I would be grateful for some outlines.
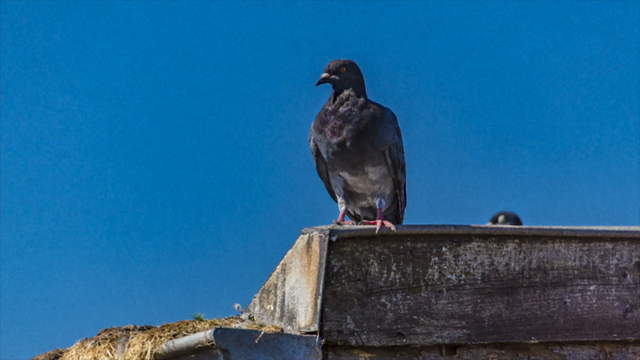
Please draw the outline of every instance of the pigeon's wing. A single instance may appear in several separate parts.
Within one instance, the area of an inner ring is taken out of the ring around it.
[[[310,148],[315,162],[317,172],[319,176],[324,184],[327,191],[333,200],[337,202],[337,199],[335,193],[331,184],[327,166],[326,162],[321,153],[316,143],[312,132],[309,141]]]
[[[406,169],[404,151],[401,133],[396,117],[391,111],[387,109],[387,114],[389,121],[388,128],[389,132],[392,137],[390,142],[385,151],[386,164],[393,180],[395,195],[396,195],[398,210],[397,208],[399,219],[398,224],[402,223],[406,206]]]

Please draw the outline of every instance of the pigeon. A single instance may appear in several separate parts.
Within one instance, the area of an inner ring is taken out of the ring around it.
[[[489,221],[488,225],[516,225],[521,226],[523,224],[520,218],[516,213],[508,211],[502,211],[493,215]]]
[[[368,99],[363,76],[358,66],[353,60],[333,60],[326,66],[316,85],[331,84],[333,90],[331,95],[316,117],[311,127],[309,141],[311,152],[315,162],[317,172],[330,196],[337,203],[339,212],[336,224],[355,224],[376,225],[376,234],[382,226],[395,231],[395,224],[402,224],[406,205],[406,170],[402,138],[396,115],[389,109]],[[353,222],[345,220],[347,214]]]

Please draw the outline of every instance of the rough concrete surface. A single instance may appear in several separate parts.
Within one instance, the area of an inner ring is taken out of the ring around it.
[[[326,252],[327,242],[326,232],[316,232],[314,233],[301,235],[248,306],[248,310],[258,322],[280,326],[287,332],[294,333],[318,332],[319,313]]]

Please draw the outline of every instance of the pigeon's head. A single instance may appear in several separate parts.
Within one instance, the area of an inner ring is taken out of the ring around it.
[[[519,216],[515,213],[508,211],[502,211],[493,215],[490,220],[488,224],[491,225],[523,225],[521,220]]]
[[[357,64],[351,60],[342,59],[332,61],[327,65],[316,84],[317,85],[328,83],[332,85],[335,95],[339,95],[343,91],[347,89],[351,89],[355,92],[357,96],[366,97],[365,85],[363,76]]]

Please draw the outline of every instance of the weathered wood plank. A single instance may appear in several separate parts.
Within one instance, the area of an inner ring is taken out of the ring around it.
[[[402,345],[459,344],[553,341],[568,341],[640,339],[640,236],[638,232],[592,236],[573,233],[543,232],[537,236],[527,235],[527,231],[518,229],[496,234],[453,232],[447,233],[399,233],[394,236],[369,236],[341,234],[337,241],[329,243],[322,310],[322,334],[328,344],[379,346]]]
[[[640,359],[640,343],[614,343],[601,342],[597,343],[529,344],[507,344],[501,345],[445,347],[438,346],[424,347],[400,347],[382,348],[366,347],[360,348],[325,346],[323,360],[359,360],[363,359],[372,360],[476,360],[480,359],[497,360],[635,360]]]

